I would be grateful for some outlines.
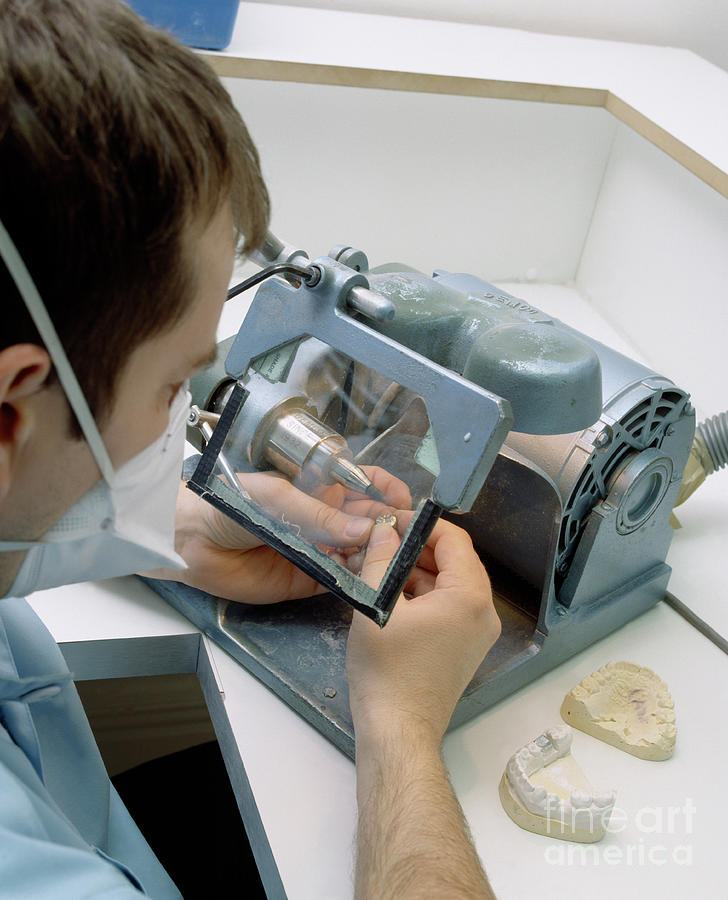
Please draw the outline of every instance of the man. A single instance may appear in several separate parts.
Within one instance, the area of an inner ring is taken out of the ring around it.
[[[0,219],[2,330],[0,341],[0,723],[0,897],[179,896],[111,787],[59,650],[20,595],[39,587],[167,566],[164,573],[232,599],[263,603],[310,595],[316,587],[308,578],[184,489],[178,495],[175,546],[168,540],[179,479],[179,440],[184,419],[183,383],[211,354],[235,254],[259,246],[268,223],[268,201],[254,146],[222,86],[197,56],[144,25],[118,0],[0,0]],[[486,575],[465,533],[443,521],[434,531],[410,585],[413,599],[402,598],[384,631],[356,614],[349,637],[347,664],[356,737],[359,820],[356,892],[358,897],[491,897],[440,758],[440,744],[455,703],[500,630]],[[369,544],[362,576],[377,584],[399,541],[394,529],[325,505],[283,483],[276,501],[307,528],[338,546]]]

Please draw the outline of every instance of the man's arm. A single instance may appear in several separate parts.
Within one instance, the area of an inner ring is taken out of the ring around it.
[[[384,630],[356,613],[349,639],[347,660],[351,705],[355,728],[359,817],[356,898],[394,898],[493,898],[492,894],[442,762],[439,748],[455,705],[480,662],[500,634],[500,624],[492,603],[489,581],[466,533],[444,521],[435,528],[410,587],[415,596],[401,599]],[[371,534],[363,575],[372,584],[378,584],[400,540],[392,527],[377,525]]]
[[[374,742],[360,740],[357,745],[357,793],[359,812],[357,848],[356,898],[445,898],[451,900],[493,897],[469,834],[468,828],[443,766],[437,741],[431,740],[431,734],[419,734],[415,725]]]

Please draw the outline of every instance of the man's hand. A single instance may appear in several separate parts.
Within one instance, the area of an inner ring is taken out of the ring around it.
[[[175,527],[175,547],[189,567],[185,570],[162,569],[147,573],[151,577],[175,580],[224,598],[247,603],[264,604],[310,596],[325,591],[316,582],[261,541],[181,484],[179,489]],[[367,542],[374,519],[385,506],[337,485],[322,488],[315,497],[304,493],[283,477],[273,473],[255,473],[239,477],[255,503],[311,541],[330,548],[333,556],[340,559],[339,551],[359,547]],[[368,475],[392,505],[407,506],[411,503],[408,488],[381,468],[367,468]]]
[[[358,612],[354,616],[346,654],[351,706],[358,737],[376,736],[398,726],[425,728],[439,745],[456,704],[481,661],[500,635],[500,621],[493,605],[489,580],[466,532],[448,522],[439,520],[405,589],[410,595],[401,597],[383,630]],[[361,577],[373,586],[378,586],[399,544],[399,534],[388,525],[376,525],[371,533]],[[403,533],[412,513],[399,512],[398,529]]]
[[[406,589],[413,596],[400,598],[384,630],[355,612],[347,650],[347,670],[356,741],[357,793],[359,812],[356,876],[356,900],[417,900],[437,898],[444,900],[489,900],[494,897],[472,843],[464,817],[450,785],[440,757],[440,744],[456,703],[483,658],[500,634],[500,622],[493,606],[488,578],[467,534],[446,521],[437,524]],[[392,527],[378,524],[372,531],[362,573],[371,585],[378,585],[400,539]],[[409,514],[398,513],[398,528],[403,532]]]

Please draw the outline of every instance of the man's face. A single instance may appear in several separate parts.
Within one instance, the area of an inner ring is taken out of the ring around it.
[[[113,411],[101,434],[115,470],[146,447],[163,433],[168,423],[170,405],[184,381],[200,368],[214,359],[216,352],[216,331],[232,271],[234,259],[234,237],[232,217],[229,205],[225,205],[202,231],[191,229],[187,237],[192,270],[197,272],[196,297],[180,321],[170,331],[144,342],[132,353],[119,379]]]
[[[234,233],[230,208],[226,204],[205,227],[189,228],[186,241],[191,272],[196,273],[194,298],[180,321],[167,332],[144,342],[131,354],[119,378],[114,406],[100,432],[115,470],[156,440],[166,430],[171,402],[184,381],[216,355],[216,330],[232,271],[234,256]],[[0,540],[37,540],[53,525],[99,480],[100,473],[86,442],[69,435],[67,403],[58,382],[25,398],[22,427],[17,430],[16,447],[11,440],[6,458],[11,461],[0,502]],[[0,598],[9,589],[25,554],[21,551],[0,554]]]

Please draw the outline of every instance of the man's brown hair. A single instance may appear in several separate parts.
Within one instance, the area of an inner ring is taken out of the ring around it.
[[[108,412],[117,377],[133,348],[177,323],[194,292],[194,271],[184,258],[183,238],[192,223],[206,223],[227,197],[231,200],[240,251],[244,253],[261,243],[268,223],[269,205],[256,151],[245,126],[216,75],[201,58],[165,34],[147,26],[119,0],[0,0],[0,217],[31,272],[92,410],[99,417]],[[41,343],[5,267],[0,263],[0,348],[23,342]]]

